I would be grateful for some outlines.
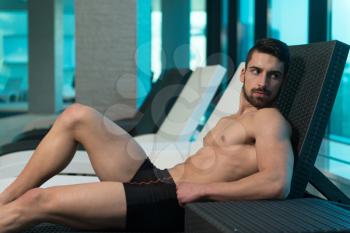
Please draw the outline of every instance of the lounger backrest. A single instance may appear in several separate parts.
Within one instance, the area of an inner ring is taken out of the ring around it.
[[[323,137],[336,95],[348,53],[349,46],[338,41],[331,41],[295,46],[290,46],[291,58],[290,68],[288,73],[286,82],[282,86],[281,93],[277,101],[277,106],[286,117],[293,127],[292,143],[296,160],[295,162],[290,198],[303,197],[307,184],[310,179],[321,142]]]
[[[203,139],[210,130],[213,129],[218,122],[221,118],[235,113],[238,111],[239,108],[240,94],[243,83],[240,81],[240,75],[241,71],[244,67],[244,61],[238,67],[234,75],[229,82],[228,86],[227,86],[211,114],[200,133],[197,137],[193,145],[191,145],[191,149],[192,153],[193,153],[203,146]]]
[[[171,108],[173,107],[179,95],[186,84],[192,72],[190,69],[179,69],[175,68],[164,71],[161,75],[159,79],[154,85],[151,90],[146,99],[140,108],[140,114],[143,114],[140,120],[137,125],[130,133],[133,135],[140,135],[150,133],[154,133],[158,131],[159,127],[164,121]],[[156,105],[158,111],[152,112],[152,105]]]
[[[216,91],[223,79],[226,71],[226,69],[219,65],[211,66],[197,68],[192,74],[186,85],[180,94],[176,102],[163,123],[157,133],[157,137],[159,140],[172,141],[188,141],[191,137],[208,107]],[[158,112],[157,105],[153,103],[152,108],[152,112]],[[164,88],[163,92],[167,92]]]

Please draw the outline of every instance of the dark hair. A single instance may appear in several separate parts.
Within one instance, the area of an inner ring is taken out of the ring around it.
[[[290,57],[289,53],[289,49],[287,45],[283,42],[279,40],[271,38],[264,38],[259,40],[255,42],[255,44],[249,51],[246,58],[245,64],[246,68],[248,63],[251,60],[252,56],[255,51],[268,54],[273,56],[277,58],[282,62],[284,63],[284,74],[286,74],[288,70],[289,66]]]

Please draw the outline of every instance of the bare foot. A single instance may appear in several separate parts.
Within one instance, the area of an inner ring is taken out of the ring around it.
[[[18,232],[19,229],[16,229],[15,226],[16,223],[20,217],[19,213],[16,213],[16,211],[14,211],[13,205],[9,204],[5,205],[1,205],[0,212],[0,233],[7,233],[14,232]]]
[[[32,217],[32,214],[28,214],[30,202],[31,200],[28,198],[21,198],[6,204],[0,204],[0,233],[7,233],[20,232],[25,229],[33,225],[33,221],[31,221]]]

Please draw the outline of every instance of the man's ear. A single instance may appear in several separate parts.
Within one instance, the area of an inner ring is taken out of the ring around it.
[[[244,77],[246,69],[244,67],[241,71],[240,76],[240,80],[243,84],[244,82]]]

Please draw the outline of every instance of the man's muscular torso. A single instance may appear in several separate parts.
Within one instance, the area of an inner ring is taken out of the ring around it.
[[[259,110],[247,112],[240,115],[236,114],[222,118],[212,130],[207,134],[203,140],[204,146],[183,163],[168,170],[176,182],[208,183],[226,181],[234,181],[250,175],[258,171],[258,167],[255,146],[255,129],[254,118]],[[278,111],[275,109],[269,109],[273,111]]]

